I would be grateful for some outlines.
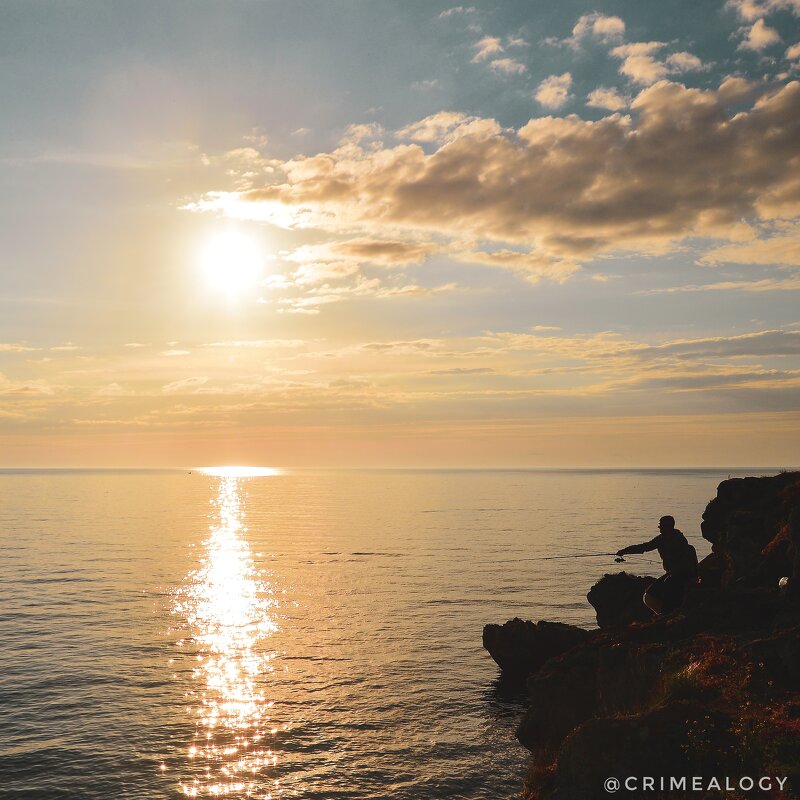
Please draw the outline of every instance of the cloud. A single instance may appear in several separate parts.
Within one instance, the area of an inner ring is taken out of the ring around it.
[[[329,246],[333,253],[371,263],[392,266],[403,264],[419,264],[429,255],[440,248],[435,244],[422,242],[412,242],[401,240],[381,240],[364,238],[344,241]]]
[[[745,36],[738,49],[751,50],[759,52],[771,46],[781,42],[781,37],[775,29],[768,26],[763,19],[758,19],[750,28],[744,31]]]
[[[478,10],[474,7],[457,6],[445,10],[438,15],[440,19],[443,19],[462,14],[469,14],[474,13]]]
[[[705,284],[696,284],[648,290],[639,293],[643,295],[651,295],[727,291],[740,291],[757,293],[781,291],[800,291],[800,275],[784,278],[769,278],[749,280],[731,280]]]
[[[510,250],[496,250],[491,252],[474,251],[464,252],[455,252],[450,254],[452,259],[467,263],[476,263],[508,270],[517,274],[530,283],[536,284],[544,278],[558,283],[564,283],[581,268],[580,264],[570,261],[552,259],[533,252],[527,253]]]
[[[0,373],[0,397],[8,398],[12,400],[22,400],[30,398],[36,398],[49,397],[55,395],[57,387],[53,386],[45,380],[40,379],[30,380],[12,380],[2,373]]]
[[[602,42],[607,43],[621,39],[625,33],[625,23],[621,18],[617,17],[605,16],[601,14],[596,14],[591,26],[592,34],[601,40]]]
[[[765,3],[759,2],[756,0],[727,0],[726,7],[732,9],[742,20],[751,22],[762,17],[768,13],[768,9]]]
[[[503,131],[494,120],[472,120],[475,132],[451,139],[427,154],[417,143],[377,148],[346,148],[286,162],[277,181],[243,193],[214,193],[188,208],[287,222],[291,227],[324,230],[338,235],[351,230],[377,238],[396,238],[399,231],[417,236],[439,235],[459,242],[486,240],[523,246],[549,259],[586,259],[612,251],[662,252],[683,238],[701,236],[728,239],[741,230],[741,220],[790,218],[800,212],[800,82],[768,90],[747,109],[727,110],[753,88],[739,79],[726,79],[717,91],[687,88],[679,83],[661,82],[640,92],[631,104],[631,116],[611,115],[593,122],[575,116],[534,118],[516,131]]]
[[[666,77],[669,71],[666,65],[653,56],[667,45],[663,42],[646,42],[632,43],[619,46],[612,49],[611,54],[623,61],[619,71],[633,82],[645,85],[650,85]]]
[[[726,245],[714,248],[706,252],[700,259],[700,263],[708,265],[716,265],[726,263],[793,266],[800,266],[800,226],[795,226],[794,230],[787,234],[755,239],[751,241]]]
[[[506,47],[525,47],[529,46],[529,42],[521,36],[512,36],[507,37],[506,42]]]
[[[472,59],[473,64],[490,59],[494,55],[502,54],[504,50],[501,39],[497,37],[490,36],[486,36],[473,45],[476,51]]]
[[[469,375],[490,374],[494,374],[495,370],[493,368],[485,367],[483,368],[454,368],[428,371],[430,372],[427,374],[436,375]]]
[[[534,95],[535,99],[544,107],[550,109],[557,109],[565,105],[570,98],[569,91],[572,85],[572,78],[571,73],[567,72],[560,75],[552,75],[542,81],[539,85]]]
[[[25,344],[19,343],[0,343],[0,353],[17,353],[38,351],[40,348],[31,347]]]
[[[622,41],[626,28],[625,23],[621,18],[614,16],[608,16],[598,12],[594,12],[580,17],[572,29],[572,36],[562,40],[548,40],[552,43],[566,44],[574,49],[579,49],[585,40],[592,37],[606,44]]]
[[[707,68],[698,57],[688,52],[683,51],[669,55],[665,60],[659,60],[656,56],[667,44],[663,42],[652,41],[625,44],[611,49],[611,55],[623,61],[618,71],[632,82],[645,86],[651,85],[665,78],[669,75],[704,69]]]
[[[522,74],[527,71],[527,67],[523,64],[511,58],[503,58],[492,60],[489,64],[490,68],[497,72],[500,72],[507,75],[518,74]]]
[[[298,265],[278,281],[271,281],[268,288],[277,292],[279,296],[271,301],[281,313],[300,314],[318,314],[322,306],[333,304],[350,298],[370,296],[377,298],[402,297],[421,297],[458,288],[454,282],[435,287],[425,287],[407,281],[402,275],[390,277],[388,283],[385,276],[375,277],[365,273],[365,268],[393,269],[421,264],[428,256],[440,250],[442,245],[431,242],[361,237],[312,245],[304,245],[282,255],[283,261]]]
[[[653,357],[675,356],[684,357],[690,356],[707,358],[714,357],[735,358],[757,356],[765,357],[778,356],[800,356],[800,332],[792,332],[781,330],[768,330],[732,336],[677,340],[650,347],[639,347],[634,352],[638,359],[647,359]]]
[[[525,65],[514,59],[507,57],[496,57],[505,53],[507,48],[527,46],[528,42],[524,38],[517,36],[511,36],[507,37],[505,46],[499,37],[485,36],[472,46],[476,51],[472,59],[472,63],[488,62],[489,66],[493,71],[507,75],[516,75],[525,73],[528,69]]]
[[[438,245],[428,242],[417,242],[402,240],[391,240],[364,238],[358,238],[316,245],[304,245],[287,254],[284,259],[302,264],[343,261],[354,262],[358,264],[368,263],[386,266],[394,266],[420,263],[429,255],[439,249]]]
[[[800,0],[727,0],[726,4],[726,8],[732,9],[743,21],[750,22],[760,19],[776,11],[785,10],[790,12],[797,16],[800,16]]]
[[[245,348],[268,349],[280,349],[284,348],[291,349],[301,348],[307,343],[303,340],[293,339],[272,339],[270,340],[239,340],[212,342],[204,344],[203,347],[220,348]]]
[[[800,59],[800,43],[795,44],[786,49],[785,55],[786,59],[791,60],[795,60]]]
[[[457,289],[458,285],[452,281],[441,285],[430,287],[413,284],[408,284],[397,286],[384,287],[375,292],[375,296],[379,298],[400,297],[424,297],[453,291]]]
[[[114,382],[100,387],[95,391],[95,395],[99,397],[121,397],[134,395],[132,391],[124,388],[121,384]]]
[[[686,51],[672,54],[666,58],[666,63],[671,72],[678,73],[703,70],[705,66],[700,58]]]
[[[630,100],[622,96],[615,88],[603,87],[598,87],[587,96],[587,106],[595,108],[600,108],[612,111],[620,111],[628,107]]]
[[[424,143],[443,142],[449,142],[465,136],[494,136],[500,132],[500,125],[494,120],[489,120],[456,112],[443,111],[434,114],[401,129],[395,133],[398,138]]]
[[[727,105],[731,105],[751,100],[759,94],[764,88],[757,83],[740,77],[730,76],[723,81],[718,90],[718,96],[721,102]]]
[[[358,124],[352,124],[348,126],[342,139],[342,143],[358,144],[364,140],[380,138],[384,132],[383,127],[378,123],[360,123]]]
[[[323,269],[320,273],[316,273],[304,280],[298,279],[298,285],[312,284],[305,293],[299,296],[281,298],[277,301],[278,313],[312,315],[319,314],[322,306],[340,302],[351,298],[362,297],[370,297],[381,299],[400,297],[423,297],[451,291],[457,288],[457,284],[451,282],[440,286],[426,287],[415,284],[386,285],[380,280],[353,273],[355,279],[351,282],[337,284],[328,278],[344,277],[340,275],[326,275]]]
[[[434,89],[440,85],[440,81],[437,79],[431,79],[425,80],[417,81],[411,84],[411,89],[418,91],[428,91]]]
[[[167,384],[162,387],[163,394],[178,394],[191,393],[208,383],[209,378],[204,376],[199,376],[195,377],[190,377],[174,381]]]
[[[738,33],[744,37],[738,49],[755,51],[759,52],[782,41],[778,31],[766,25],[765,18],[776,11],[787,11],[796,16],[800,16],[800,0],[728,0],[726,8],[733,10],[743,22],[752,23],[741,28]],[[790,59],[797,56],[790,56],[789,52],[794,48],[788,48],[786,57]]]

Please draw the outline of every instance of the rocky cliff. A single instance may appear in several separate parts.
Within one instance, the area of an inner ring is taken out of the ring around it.
[[[518,739],[531,753],[531,767],[523,796],[531,800],[580,800],[608,796],[605,779],[634,776],[636,791],[618,790],[623,797],[800,797],[800,485],[800,472],[765,478],[734,479],[723,482],[703,515],[702,535],[712,543],[712,553],[701,565],[702,583],[692,590],[680,612],[654,620],[642,612],[641,595],[651,579],[621,573],[608,575],[589,591],[588,599],[596,609],[599,629],[587,632],[570,626],[514,620],[503,626],[486,626],[483,642],[505,673],[526,679],[531,702],[518,727]],[[697,778],[701,787],[660,785],[660,778]],[[751,788],[739,779],[769,777],[769,791]],[[654,787],[643,794],[640,780],[654,778]]]

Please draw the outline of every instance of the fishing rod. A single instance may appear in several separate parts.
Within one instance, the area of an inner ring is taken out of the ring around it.
[[[561,559],[580,558],[599,557],[616,556],[616,553],[584,553],[580,554],[572,554],[558,555],[546,557],[533,557],[525,560],[554,560]]]
[[[515,561],[530,561],[553,560],[580,558],[605,557],[614,556],[615,563],[625,563],[626,559],[622,556],[618,556],[615,552],[605,552],[603,553],[589,553],[567,554],[543,557],[531,557],[519,559],[515,559]],[[644,559],[655,563],[659,563],[648,559]],[[642,555],[640,554],[631,554],[634,555]]]

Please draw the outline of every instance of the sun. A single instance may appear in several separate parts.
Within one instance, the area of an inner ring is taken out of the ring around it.
[[[199,260],[202,271],[209,287],[213,290],[222,293],[230,299],[238,297],[255,287],[260,277],[265,256],[261,247],[255,238],[237,229],[229,229],[212,235],[201,247]]]

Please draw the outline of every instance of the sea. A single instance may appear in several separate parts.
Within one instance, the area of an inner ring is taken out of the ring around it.
[[[671,513],[702,558],[711,548],[700,536],[701,513],[723,479],[744,474],[771,474],[770,470],[686,469],[652,470],[475,470],[331,471],[239,467],[172,470],[0,470],[0,797],[27,800],[153,799],[190,797],[438,800],[453,798],[497,800],[520,797],[528,755],[513,735],[525,702],[524,691],[505,684],[481,643],[482,626],[515,618],[558,621],[592,628],[596,623],[585,593],[604,574],[622,569],[657,576],[662,569],[653,554],[629,557],[623,566],[604,554],[654,537],[659,516]]]

